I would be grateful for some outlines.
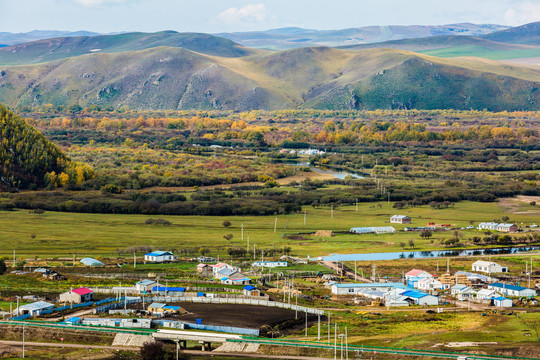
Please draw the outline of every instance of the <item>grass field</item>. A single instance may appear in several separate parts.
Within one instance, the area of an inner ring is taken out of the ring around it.
[[[493,60],[499,60],[521,58],[537,57],[540,56],[540,48],[521,49],[501,50],[496,50],[479,46],[469,45],[460,46],[420,51],[420,53],[433,56],[442,57],[458,57],[467,56],[478,57]]]
[[[208,247],[212,256],[225,255],[228,246],[246,247],[249,235],[250,251],[255,243],[257,248],[280,248],[290,246],[294,255],[322,256],[332,253],[363,253],[401,251],[400,243],[412,239],[415,243],[415,250],[432,250],[440,248],[439,240],[453,236],[451,231],[435,233],[432,241],[421,239],[418,233],[403,233],[374,235],[370,234],[362,235],[338,234],[334,237],[320,238],[310,235],[318,230],[346,231],[355,226],[386,226],[390,216],[397,213],[408,215],[413,219],[412,226],[426,226],[428,222],[447,223],[460,227],[468,226],[471,219],[476,223],[500,218],[504,215],[510,216],[510,222],[529,224],[539,220],[536,213],[506,214],[497,203],[483,203],[459,202],[452,208],[436,210],[426,206],[396,210],[386,203],[362,203],[357,213],[354,206],[344,206],[335,210],[332,219],[330,209],[305,207],[308,222],[304,226],[304,214],[278,215],[276,229],[274,233],[275,216],[220,217],[200,216],[161,216],[172,222],[171,226],[145,225],[145,221],[152,216],[142,215],[88,214],[76,213],[47,212],[42,215],[34,215],[25,210],[1,212],[0,241],[0,255],[12,256],[15,249],[19,255],[31,258],[39,256],[60,257],[74,254],[78,257],[87,256],[107,256],[116,255],[116,249],[143,245],[167,249],[197,248]],[[305,233],[300,240],[290,240],[281,236],[285,234]],[[483,234],[475,230],[461,230],[464,238]],[[233,224],[228,229],[222,226],[223,220],[228,220]],[[229,244],[223,237],[227,233],[234,234]],[[242,241],[241,224],[244,224],[244,240]],[[402,229],[405,225],[393,224],[396,229]]]

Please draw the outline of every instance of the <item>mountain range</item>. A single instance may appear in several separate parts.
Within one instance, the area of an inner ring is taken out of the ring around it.
[[[342,48],[318,47],[304,47],[279,51],[248,48],[228,39],[207,34],[166,32],[52,38],[0,48],[0,101],[10,106],[73,105],[126,106],[133,109],[202,109],[234,110],[307,108],[322,109],[358,109],[397,108],[437,109],[540,110],[540,68],[526,67],[477,58],[443,58],[407,50],[426,52],[468,46],[496,52],[536,51],[540,30],[537,23],[524,26],[476,36],[453,36],[445,35]]]

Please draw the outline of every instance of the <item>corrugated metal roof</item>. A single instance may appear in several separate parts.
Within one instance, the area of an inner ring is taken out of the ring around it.
[[[171,252],[167,251],[153,251],[153,252],[145,254],[145,256],[154,256],[156,257],[164,255],[174,255]]]
[[[74,289],[73,288],[72,292],[79,295],[84,295],[93,293],[93,291],[87,288],[83,287],[80,288]]]
[[[149,308],[165,308],[167,305],[163,303],[153,303],[149,305]]]
[[[505,284],[497,282],[489,285],[490,286],[502,289],[508,289],[518,291],[527,290],[528,288],[520,286],[508,284]]]
[[[157,282],[151,280],[145,279],[146,280],[142,280],[136,283],[136,284],[140,284],[146,286],[151,285]]]
[[[410,290],[403,293],[402,292],[402,296],[404,296],[418,299],[427,296],[429,296],[429,294],[418,291]]]
[[[54,307],[54,304],[49,303],[44,301],[38,301],[30,304],[24,305],[23,305],[18,308],[21,310],[25,309],[23,310],[35,311],[49,308]]]
[[[348,283],[350,284],[344,283],[346,284],[336,284],[332,285],[335,286],[339,288],[370,288],[383,287],[402,288],[406,288],[406,286],[401,283]]]
[[[100,261],[93,258],[84,258],[80,260],[80,262],[88,266],[101,266],[106,265]]]

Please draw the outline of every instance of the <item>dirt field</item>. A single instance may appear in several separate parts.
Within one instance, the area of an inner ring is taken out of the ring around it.
[[[295,311],[286,309],[249,305],[221,304],[213,304],[191,303],[184,302],[173,305],[178,305],[184,307],[189,313],[177,316],[173,319],[194,323],[198,319],[202,319],[202,323],[211,325],[243,327],[257,329],[264,325],[280,323],[295,318]],[[304,313],[299,313],[298,317],[303,319]]]
[[[508,212],[514,214],[540,214],[540,196],[528,196],[520,195],[514,198],[503,198],[499,199],[499,205],[503,211]],[[529,202],[535,201],[538,205],[535,207],[529,206]]]

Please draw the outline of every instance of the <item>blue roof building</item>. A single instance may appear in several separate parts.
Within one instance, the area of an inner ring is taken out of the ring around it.
[[[437,305],[439,304],[439,300],[437,296],[431,295],[420,291],[414,290],[410,290],[403,292],[401,295],[409,299],[413,302],[418,305]]]
[[[532,297],[537,295],[535,290],[520,286],[496,282],[488,285],[488,289],[496,291],[504,295],[518,297]]]
[[[150,262],[159,263],[168,262],[176,260],[176,258],[172,252],[168,251],[154,251],[144,255],[144,260]]]

